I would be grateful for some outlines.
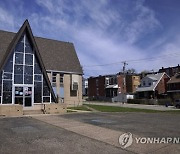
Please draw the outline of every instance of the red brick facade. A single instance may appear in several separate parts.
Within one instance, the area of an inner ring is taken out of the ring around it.
[[[100,97],[98,96],[102,97],[105,97],[106,93],[105,95],[105,78],[104,76],[100,76],[98,77],[92,77],[88,79],[88,96],[91,97]]]
[[[167,82],[168,82],[170,78],[169,78],[165,73],[159,82],[155,90],[159,93],[157,94],[162,94],[167,92]]]

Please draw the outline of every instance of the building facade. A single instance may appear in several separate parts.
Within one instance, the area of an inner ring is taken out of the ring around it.
[[[127,74],[126,77],[126,89],[127,93],[132,94],[134,94],[135,93],[137,89],[140,84],[140,76],[136,75]]]
[[[168,90],[167,91],[170,97],[174,100],[175,99],[179,99],[180,97],[180,72],[178,73],[177,73],[172,77],[170,79],[167,83],[168,85]]]
[[[166,94],[167,90],[167,83],[170,78],[169,77],[166,73],[156,73],[158,74],[154,74],[148,75],[141,80],[141,83],[139,87],[138,87],[136,91],[138,99],[139,98],[143,98],[150,99],[159,98],[165,94]]]
[[[83,96],[88,96],[88,79],[83,78],[82,83],[82,90]]]
[[[73,45],[74,44],[63,42],[42,38],[34,37],[31,30],[30,26],[27,19],[17,33],[13,33],[4,31],[0,31],[0,107],[3,113],[3,107],[5,108],[10,107],[13,111],[14,105],[16,110],[28,110],[43,109],[50,104],[54,104],[59,102],[63,102],[68,105],[73,105],[82,103],[82,70]],[[69,59],[71,63],[68,62]]]
[[[159,69],[159,73],[163,73],[164,72],[170,77],[174,76],[175,74],[180,72],[180,66],[178,63],[178,65],[174,67],[170,67],[166,68],[162,67],[163,68]]]

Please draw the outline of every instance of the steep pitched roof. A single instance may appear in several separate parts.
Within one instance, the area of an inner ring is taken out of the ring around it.
[[[169,84],[174,83],[180,83],[180,72],[178,73],[177,73],[172,77],[171,78],[167,83]]]
[[[14,36],[15,37],[10,37],[9,35],[9,39],[12,38],[11,42],[7,43],[6,44],[7,39],[5,34],[4,33],[4,38],[1,40],[3,40],[5,44],[4,47],[2,44],[2,49],[0,45],[0,49],[1,49],[0,55],[1,59],[0,60],[0,69],[1,71],[3,67],[6,63],[9,58],[9,56],[10,56],[12,52],[14,52],[13,50],[21,37],[25,33],[29,36],[30,40],[31,40],[36,52],[35,53],[37,57],[39,62],[42,69],[42,72],[45,78],[50,89],[50,91],[52,95],[52,96],[57,103],[57,100],[54,93],[52,88],[48,77],[46,71],[41,57],[37,46],[29,24],[28,20],[26,20],[23,24],[21,28],[19,30]],[[12,33],[7,33],[10,34],[14,34]],[[2,57],[1,55],[2,53]]]
[[[164,75],[166,73],[158,73],[156,74],[150,74],[143,78],[142,80],[145,78],[150,78],[150,79],[155,81],[155,83],[153,85],[144,87],[142,86],[143,87],[138,87],[136,91],[138,92],[149,91],[154,91],[159,82]]]
[[[35,43],[36,43],[43,62],[46,69],[47,70],[53,70],[62,72],[66,72],[79,74],[83,74],[81,66],[74,47],[73,43],[65,42],[54,40],[43,38],[38,37],[34,37],[35,39]],[[0,64],[4,62],[3,59],[8,48],[8,47],[13,40],[16,35],[16,33],[9,32],[0,30]]]

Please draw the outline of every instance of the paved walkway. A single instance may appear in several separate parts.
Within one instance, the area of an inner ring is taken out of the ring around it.
[[[165,144],[151,144],[151,146],[150,146],[147,144],[138,144],[134,142],[133,143],[131,146],[125,149],[122,149],[118,141],[120,135],[124,133],[125,132],[119,131],[117,131],[102,127],[96,126],[78,121],[77,121],[70,119],[62,118],[61,116],[55,115],[45,115],[41,116],[33,116],[33,118],[61,128],[63,128],[69,131],[71,131],[84,136],[103,142],[117,147],[119,148],[120,152],[125,151],[123,152],[136,153],[175,153],[173,154],[177,153],[178,154],[179,150],[177,150],[177,146],[179,145]],[[135,137],[139,137],[137,135],[133,134],[133,138]]]
[[[177,109],[173,106],[166,107],[162,105],[151,105],[135,104],[129,104],[125,103],[125,104],[117,102],[118,103],[103,102],[95,102],[91,101],[93,102],[83,102],[83,104],[88,104],[99,105],[112,106],[125,107],[134,108],[145,109],[149,109],[162,111],[173,110],[180,110],[180,109]]]

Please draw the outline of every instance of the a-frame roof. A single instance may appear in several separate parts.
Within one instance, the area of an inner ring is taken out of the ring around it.
[[[49,70],[66,73],[77,74],[78,74],[82,75],[83,73],[81,65],[75,50],[73,43],[60,41],[59,40],[55,40],[39,37],[34,36],[35,40],[36,43],[39,50],[39,52],[43,61],[46,71]],[[15,37],[16,33],[4,31],[0,30],[0,62],[4,61],[3,60],[3,58],[7,50],[10,43],[14,41],[13,40]]]
[[[54,98],[55,102],[57,102],[57,100],[54,93],[52,88],[48,77],[40,54],[36,43],[30,26],[28,20],[25,20],[25,21],[22,26],[16,34],[12,40],[3,56],[1,57],[0,62],[0,71],[2,70],[4,66],[7,62],[12,52],[14,52],[13,50],[21,37],[22,37],[23,34],[26,34],[30,40],[31,43],[32,41],[32,44],[35,50],[34,51],[37,58],[42,69],[42,74],[43,72],[44,77],[46,80],[53,98]]]

